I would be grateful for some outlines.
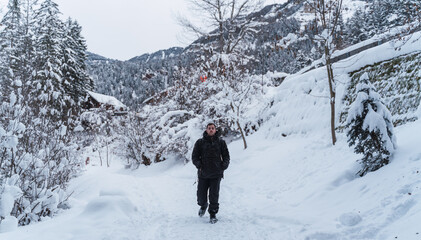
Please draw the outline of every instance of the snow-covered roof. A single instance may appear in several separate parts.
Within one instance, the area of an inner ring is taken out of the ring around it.
[[[121,102],[115,98],[116,97],[101,94],[90,91],[88,91],[88,93],[91,97],[97,101],[102,104],[106,104],[114,106],[117,108],[123,107],[121,108],[126,108],[126,106]]]

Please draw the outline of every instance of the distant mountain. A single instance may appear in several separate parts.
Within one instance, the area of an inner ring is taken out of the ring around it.
[[[162,90],[166,87],[171,86],[174,79],[173,75],[175,66],[190,66],[201,54],[202,49],[193,49],[199,44],[207,44],[216,40],[209,38],[200,38],[185,48],[175,47],[159,51],[149,54],[144,54],[133,58],[127,61],[112,60],[90,53],[88,62],[90,75],[96,80],[96,92],[114,96],[130,107],[135,107],[141,104],[143,100]],[[253,56],[254,61],[250,63],[250,71],[256,73],[261,73],[269,71],[287,72],[292,73],[311,63],[312,60],[319,57],[318,55],[309,57],[312,53],[312,45],[310,40],[306,39],[304,45],[300,42],[291,45],[290,49],[278,51],[273,49],[276,40],[290,33],[298,33],[300,30],[300,25],[298,21],[293,18],[288,19],[303,6],[302,0],[300,3],[294,4],[290,3],[282,4],[276,4],[264,7],[261,11],[249,15],[249,18],[253,18],[261,27],[261,31],[256,35],[255,39],[251,39],[251,45],[257,46],[253,49],[249,49],[248,55]]]
[[[91,52],[87,52],[88,61],[101,60],[111,60],[107,58],[97,54]]]
[[[130,62],[142,62],[159,61],[163,61],[169,58],[176,58],[180,56],[183,52],[185,48],[177,47],[173,47],[168,49],[162,50],[160,50],[151,54],[144,54],[140,56],[135,57],[128,60]]]
[[[249,57],[248,69],[251,74],[263,74],[267,72],[284,72],[290,74],[295,73],[307,66],[312,64],[314,60],[320,59],[322,55],[318,45],[313,41],[316,33],[313,20],[314,12],[305,0],[290,0],[286,3],[269,5],[248,16],[259,27],[259,31],[243,45],[247,47],[246,53]],[[201,37],[185,48],[175,47],[135,57],[127,61],[112,60],[90,53],[88,62],[90,75],[95,79],[98,92],[116,97],[131,108],[139,105],[147,98],[173,84],[175,68],[182,66],[186,67],[198,62],[203,54],[203,48],[218,40],[213,37]],[[393,0],[376,1],[344,0],[343,5],[343,15],[340,21],[341,29],[341,35],[337,43],[340,49],[367,39],[372,36],[386,31],[392,27],[402,25],[405,21],[405,5],[401,6]],[[378,14],[373,14],[375,10]]]

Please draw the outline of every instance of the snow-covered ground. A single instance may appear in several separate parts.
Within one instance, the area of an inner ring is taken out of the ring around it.
[[[121,239],[315,239],[321,240],[336,239],[406,239],[420,239],[421,201],[421,148],[421,136],[413,133],[421,133],[421,120],[396,129],[399,146],[391,164],[362,178],[356,178],[354,174],[359,166],[354,161],[358,158],[347,145],[343,135],[339,135],[338,144],[332,148],[328,134],[306,134],[288,136],[280,140],[268,140],[264,134],[257,133],[249,138],[249,149],[243,151],[241,140],[229,144],[232,158],[230,167],[226,172],[221,188],[219,222],[214,225],[208,224],[208,215],[198,218],[195,192],[196,171],[192,164],[169,161],[132,171],[124,168],[122,160],[114,159],[110,168],[100,167],[94,153],[87,153],[94,159],[85,174],[71,182],[70,189],[74,192],[71,199],[72,208],[51,219],[24,227],[13,232],[1,233],[0,239],[12,240]]]
[[[221,184],[219,222],[214,225],[208,224],[208,214],[203,218],[197,217],[196,192],[196,171],[193,165],[169,160],[133,171],[124,168],[123,160],[113,154],[111,168],[99,167],[96,153],[86,152],[92,161],[84,174],[71,182],[69,188],[74,192],[70,200],[72,208],[62,212],[56,217],[9,232],[0,233],[0,240],[59,240],[148,239],[249,239],[321,240],[394,239],[421,240],[421,228],[419,224],[421,217],[421,134],[421,120],[395,128],[398,146],[390,164],[361,178],[355,176],[359,166],[355,161],[362,156],[355,155],[352,149],[348,147],[343,133],[338,134],[338,143],[332,147],[329,132],[329,99],[322,97],[327,96],[327,83],[323,67],[304,74],[291,75],[277,88],[272,89],[268,94],[273,100],[273,105],[264,115],[265,122],[258,132],[247,138],[249,149],[243,150],[241,140],[230,143],[231,163]],[[338,78],[338,111],[341,107],[340,100],[348,80],[347,73],[378,61],[421,50],[420,33],[416,33],[412,39],[398,49],[390,42],[334,64],[335,74]],[[421,107],[416,114],[421,119]]]

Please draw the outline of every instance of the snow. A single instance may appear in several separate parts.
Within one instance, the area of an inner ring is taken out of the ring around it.
[[[275,90],[274,105],[271,109],[264,114],[264,118],[273,120],[265,126],[268,136],[275,138],[279,138],[280,134],[303,133],[318,131],[324,131],[329,128],[330,124],[327,117],[330,113],[329,100],[329,91],[327,85],[326,67],[321,67],[311,71],[287,76],[282,84]],[[365,66],[378,62],[384,61],[399,56],[415,52],[421,51],[421,32],[417,32],[402,40],[387,42],[381,45],[367,50],[348,58],[333,64],[334,73],[336,77],[337,87],[337,91],[336,112],[340,112],[343,104],[339,101],[345,92],[346,84],[349,80],[348,73],[354,71],[358,70]],[[314,129],[315,122],[319,127]],[[401,48],[395,48],[398,44]],[[288,108],[288,114],[284,114]],[[309,89],[312,89],[310,94]],[[312,105],[315,107],[308,107]]]
[[[18,222],[17,218],[10,216],[6,216],[4,220],[3,219],[0,225],[0,233],[15,231],[18,227]]]
[[[171,111],[167,113],[160,119],[160,123],[158,124],[162,129],[164,126],[165,125],[171,125],[172,121],[168,121],[175,116],[182,116],[186,114],[189,115],[193,115],[193,111],[190,111],[180,110],[178,111]]]
[[[113,219],[114,218],[124,218],[128,219],[132,215],[136,214],[137,210],[136,208],[126,196],[122,195],[113,195],[115,194],[108,195],[100,194],[100,196],[90,201],[85,208],[81,215],[90,218],[94,219],[109,218]]]
[[[346,213],[342,214],[339,218],[339,221],[342,225],[350,227],[354,226],[360,223],[362,220],[361,216],[358,213],[352,212],[348,213]]]
[[[13,231],[17,228],[18,224],[17,219],[14,217],[10,216],[10,214],[13,209],[14,205],[14,201],[22,195],[22,190],[15,185],[19,177],[18,175],[15,175],[7,179],[6,183],[0,191],[0,217],[5,219],[0,222],[0,233],[4,232]]]
[[[80,125],[76,126],[78,127],[75,127],[74,131],[77,132],[81,132],[85,129]]]
[[[60,136],[65,136],[67,132],[67,127],[65,126],[61,126],[60,129]]]
[[[278,88],[266,89],[268,99],[273,100],[273,105],[261,113],[259,107],[248,112],[248,116],[254,116],[259,112],[265,121],[259,131],[247,138],[249,147],[244,151],[241,139],[228,144],[232,161],[221,184],[219,222],[214,225],[209,224],[208,213],[202,218],[197,217],[196,190],[196,170],[192,164],[174,160],[169,160],[133,171],[124,168],[124,159],[118,160],[120,155],[112,154],[113,162],[110,168],[100,167],[97,152],[85,151],[92,161],[82,176],[72,180],[69,186],[69,192],[73,192],[70,201],[72,208],[53,218],[12,231],[0,234],[0,239],[12,239],[16,240],[95,239],[235,239],[342,240],[376,239],[381,240],[398,239],[415,240],[420,238],[421,200],[420,162],[421,158],[421,120],[396,127],[395,132],[398,143],[390,164],[361,178],[355,175],[360,167],[356,160],[360,158],[348,145],[344,133],[338,133],[338,141],[335,146],[331,146],[329,114],[330,110],[325,67],[302,74],[288,75]],[[346,84],[349,80],[347,73],[373,63],[416,51],[421,51],[421,35],[418,31],[412,39],[397,50],[390,42],[334,64],[334,73],[338,81],[337,95],[339,100],[343,96]],[[199,135],[203,130],[192,128],[201,125],[193,119],[187,122],[188,136]],[[7,229],[13,229],[14,220],[9,218],[0,224]],[[341,109],[341,102],[337,100],[337,110]],[[417,114],[421,116],[420,107]]]
[[[342,61],[342,65],[340,68],[348,67],[354,64],[352,62],[350,65],[349,61],[355,62],[354,61],[359,59],[363,56],[369,55],[371,57],[379,57],[378,59],[374,58],[374,62],[377,62],[387,60],[397,56],[403,55],[417,51],[421,51],[420,44],[421,46],[420,36],[421,38],[421,32],[415,32],[417,33],[402,37],[404,39],[393,40],[382,44],[381,47],[376,47],[372,49],[367,50],[359,54],[360,58],[357,58],[357,55],[344,59],[348,61]],[[376,35],[371,38],[348,47],[344,49],[333,52],[331,57],[334,58],[373,43],[396,36],[402,35],[408,29],[410,25],[404,25],[406,26],[397,27],[390,29],[388,32]],[[299,72],[303,73],[312,67],[324,63],[322,58],[318,60],[313,61],[311,65],[300,70]],[[369,59],[369,62],[365,61],[360,65],[360,68],[364,66],[373,60]],[[398,49],[402,46],[405,46],[406,50]],[[389,54],[383,54],[385,53],[381,51],[387,51]],[[381,52],[381,55],[376,53]]]
[[[344,20],[346,21],[350,18],[351,18],[354,13],[359,9],[364,9],[364,7],[368,4],[364,1],[356,0],[343,0],[342,7],[342,15]],[[313,20],[314,20],[314,13],[305,11],[305,5],[303,5],[303,7],[298,12],[291,16],[303,23],[308,23]],[[303,24],[302,27],[304,29],[305,24]],[[309,9],[306,10],[310,10],[310,7]]]
[[[16,147],[18,143],[18,137],[13,135],[7,138],[7,139],[8,140],[3,143],[3,147],[8,148],[16,148]]]
[[[421,120],[396,128],[400,145],[391,164],[363,178],[356,178],[354,174],[357,165],[354,161],[358,158],[347,145],[343,135],[339,136],[338,144],[332,148],[326,135],[294,135],[278,140],[269,140],[260,131],[249,137],[249,149],[243,150],[241,140],[229,144],[232,160],[221,184],[219,221],[215,226],[208,223],[208,213],[202,218],[197,217],[196,192],[196,171],[193,165],[170,160],[134,171],[125,169],[122,162],[114,161],[110,168],[100,167],[95,153],[87,152],[94,164],[89,166],[85,174],[71,182],[69,191],[74,191],[71,200],[72,208],[54,218],[9,232],[0,234],[0,239],[38,239],[43,240],[60,239],[264,239],[392,239],[399,235],[399,239],[416,240],[421,207],[421,187],[419,162],[421,158],[421,136],[412,133],[421,131]]]
[[[88,91],[89,95],[93,98],[100,103],[104,104],[108,104],[116,107],[117,108],[121,108],[119,107],[126,108],[126,106],[114,97],[97,93],[90,91]]]

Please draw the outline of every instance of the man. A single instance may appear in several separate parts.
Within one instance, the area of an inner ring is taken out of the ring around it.
[[[196,141],[192,155],[192,161],[198,170],[198,178],[197,201],[200,206],[199,215],[201,218],[205,213],[208,206],[208,190],[209,192],[209,207],[208,211],[210,215],[210,223],[217,223],[216,213],[219,211],[219,204],[218,202],[221,178],[223,178],[223,172],[228,168],[230,159],[229,152],[225,141],[220,138],[220,133],[216,129],[215,123],[208,123],[206,130],[203,134],[203,138]]]

